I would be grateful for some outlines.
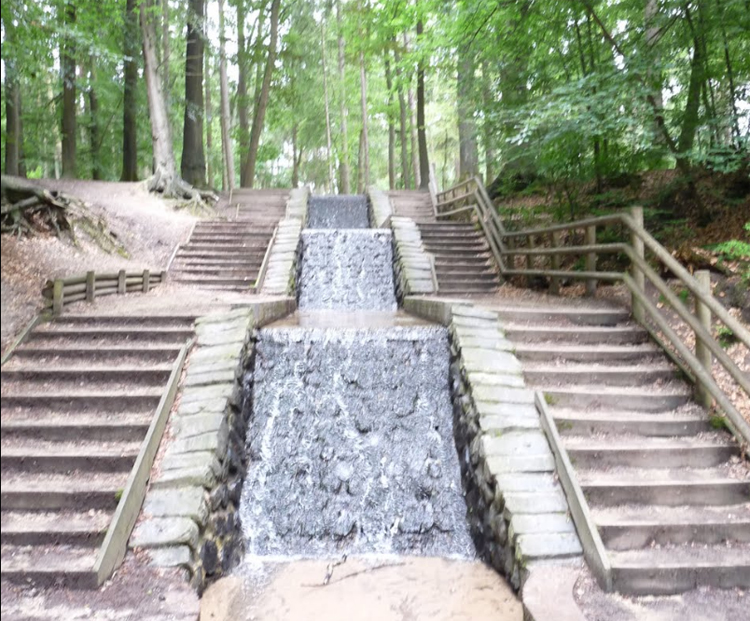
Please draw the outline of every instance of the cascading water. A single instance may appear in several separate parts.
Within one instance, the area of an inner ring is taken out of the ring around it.
[[[454,440],[449,385],[449,349],[446,329],[397,313],[393,282],[390,231],[330,227],[367,225],[367,206],[365,197],[311,198],[307,223],[320,228],[304,231],[298,286],[300,312],[294,317],[261,330],[256,348],[252,416],[248,426],[247,446],[249,466],[243,489],[241,513],[247,553],[254,557],[329,557],[336,554],[392,553],[473,558],[474,549],[469,532]]]

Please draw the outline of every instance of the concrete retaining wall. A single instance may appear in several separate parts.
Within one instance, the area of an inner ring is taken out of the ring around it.
[[[253,330],[293,311],[296,305],[293,298],[244,306],[228,312],[199,318],[196,323],[197,345],[191,352],[176,410],[171,417],[169,430],[163,441],[166,447],[144,502],[141,518],[130,539],[130,547],[147,549],[153,565],[184,568],[192,585],[201,592],[208,582],[226,573],[241,557],[243,541],[239,525],[238,510],[245,467],[244,439],[250,408],[250,391],[243,386],[254,355]]]

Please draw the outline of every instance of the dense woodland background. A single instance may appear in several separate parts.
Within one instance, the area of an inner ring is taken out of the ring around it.
[[[675,170],[667,180],[690,198],[697,196],[696,181],[713,174],[730,177],[722,202],[746,199],[750,109],[750,0],[502,0],[488,1],[412,0],[7,0],[2,3],[3,118],[2,141],[5,174],[116,180],[152,179],[153,189],[175,191],[174,178],[196,188],[265,187],[312,183],[319,191],[360,192],[369,182],[400,189],[425,186],[429,160],[435,167],[438,184],[445,187],[464,177],[480,174],[496,196],[544,186],[566,218],[580,210],[582,187],[606,207],[611,189],[629,187],[649,171]],[[711,218],[705,198],[687,201],[703,220]]]

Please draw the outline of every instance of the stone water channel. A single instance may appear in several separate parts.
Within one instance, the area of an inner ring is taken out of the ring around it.
[[[521,617],[496,615],[518,603],[500,578],[477,560],[469,528],[454,435],[449,379],[450,348],[446,329],[398,311],[393,279],[391,231],[369,228],[368,205],[365,196],[311,197],[299,264],[297,313],[258,331],[252,382],[252,412],[246,432],[247,470],[239,509],[245,542],[245,560],[236,573],[256,585],[246,599],[253,602],[251,618],[391,618],[387,612],[407,602],[425,612],[443,599],[442,614],[457,607],[465,609],[457,618],[475,618],[484,605],[498,619]],[[481,605],[445,596],[458,580],[467,581],[464,587],[483,589],[499,586]],[[305,587],[326,585],[337,567],[337,572],[362,577],[347,582],[347,593],[315,594]],[[347,613],[380,590],[380,584],[388,592],[374,597],[384,612],[352,617]]]

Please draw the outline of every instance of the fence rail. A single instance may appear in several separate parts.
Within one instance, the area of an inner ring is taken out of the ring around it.
[[[147,293],[151,288],[163,282],[166,278],[166,271],[154,272],[147,270],[140,272],[128,272],[122,270],[114,273],[97,273],[90,271],[84,275],[48,281],[41,292],[46,300],[46,307],[51,308],[55,315],[61,314],[65,306],[72,303],[84,300],[92,302],[98,297],[102,296],[135,292]]]
[[[630,293],[633,316],[680,367],[695,385],[698,401],[708,409],[715,403],[725,414],[729,428],[743,444],[750,445],[750,426],[717,382],[712,369],[714,358],[746,395],[750,396],[750,378],[731,358],[713,335],[711,325],[712,316],[744,346],[750,350],[750,331],[731,315],[711,293],[708,272],[689,273],[644,227],[642,207],[634,207],[628,212],[541,227],[510,231],[505,229],[480,179],[474,177],[443,191],[434,190],[434,211],[437,219],[452,219],[466,214],[482,227],[502,275],[523,277],[528,287],[531,277],[548,279],[551,294],[558,294],[563,280],[584,280],[586,296],[594,296],[598,281],[622,281]],[[691,347],[681,338],[646,292],[647,281],[660,293],[660,299],[695,335],[695,346]],[[696,305],[692,312],[653,266],[654,264],[671,273],[681,286],[692,294]],[[601,270],[601,256],[617,255],[630,264],[625,271]],[[613,243],[597,243],[605,228],[607,239],[623,238]],[[578,256],[578,264],[563,268],[563,260]]]

